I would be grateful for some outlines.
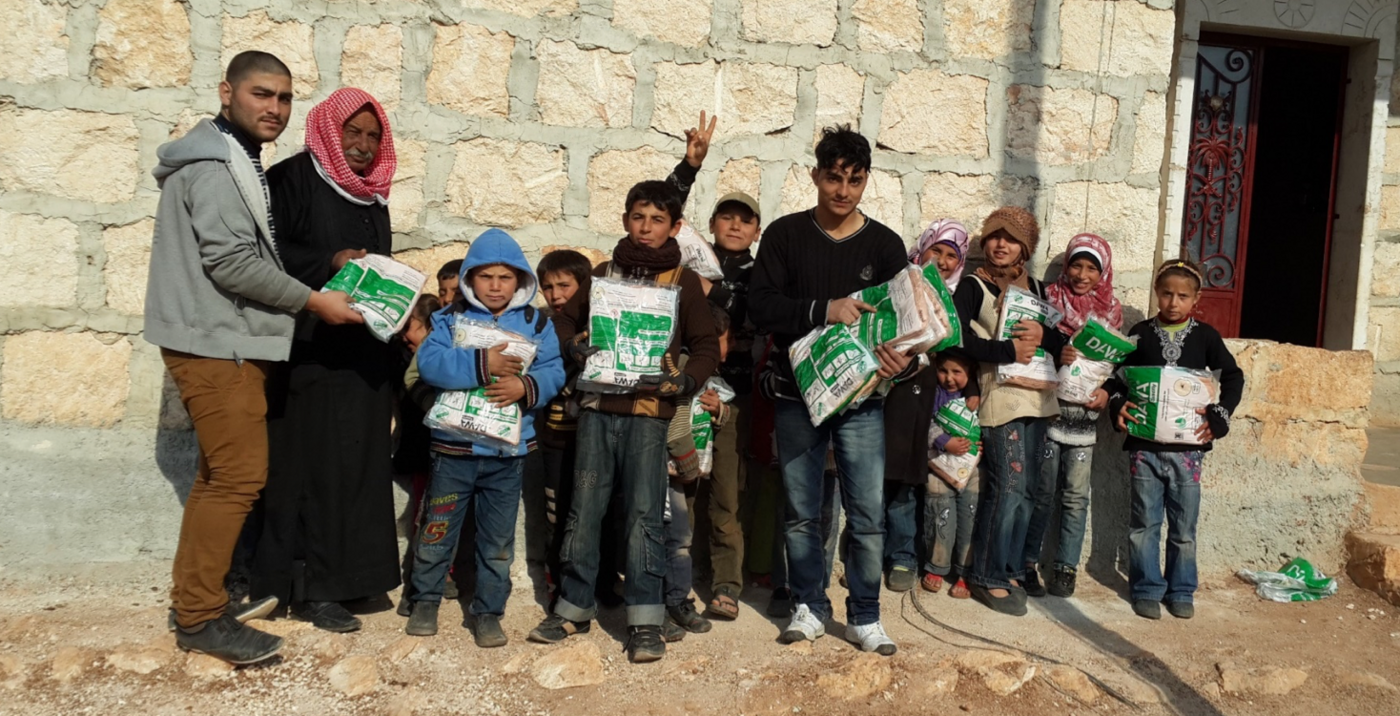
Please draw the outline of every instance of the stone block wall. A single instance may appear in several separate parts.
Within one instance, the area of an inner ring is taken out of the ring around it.
[[[1372,421],[1379,425],[1400,427],[1400,73],[1396,73],[1390,88],[1390,102],[1386,133],[1383,181],[1380,191],[1380,221],[1372,260],[1371,295],[1368,318],[1367,345],[1375,356],[1376,368],[1372,413]]]
[[[811,148],[821,126],[849,121],[876,144],[875,169],[862,208],[911,240],[928,221],[949,215],[973,226],[994,206],[1008,202],[1033,208],[1044,224],[1040,268],[1078,231],[1090,227],[1113,242],[1126,303],[1146,309],[1148,273],[1157,249],[1167,93],[1175,19],[1170,0],[454,0],[439,2],[245,0],[31,0],[0,4],[0,137],[0,265],[9,271],[0,304],[0,417],[23,423],[97,427],[178,428],[185,424],[154,348],[140,339],[141,315],[157,189],[150,175],[156,148],[218,109],[217,86],[225,62],[243,48],[272,51],[293,69],[296,96],[290,128],[265,154],[273,162],[300,148],[306,112],[338,86],[359,86],[376,95],[391,112],[401,162],[391,201],[396,248],[405,260],[432,272],[487,226],[507,227],[533,258],[552,247],[578,247],[601,259],[618,237],[623,194],[634,181],[662,177],[683,153],[683,135],[703,110],[720,115],[720,129],[687,211],[703,221],[715,197],[736,188],[754,193],[768,218],[812,205]]]

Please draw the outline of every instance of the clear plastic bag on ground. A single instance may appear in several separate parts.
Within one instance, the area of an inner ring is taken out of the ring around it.
[[[1080,355],[1075,361],[1060,368],[1056,393],[1059,399],[1069,403],[1084,404],[1089,402],[1094,391],[1098,390],[1112,374],[1115,365],[1122,363],[1137,346],[1137,338],[1123,335],[1095,317],[1091,317],[1079,331],[1071,338],[1070,343]]]
[[[424,425],[459,437],[466,441],[491,445],[503,449],[517,447],[521,441],[522,413],[517,403],[501,407],[488,401],[484,386],[469,390],[440,391],[424,419]],[[508,344],[504,354],[520,358],[524,364],[523,372],[528,370],[537,352],[537,345],[526,337],[501,329],[494,324],[475,320],[459,315],[453,327],[453,345],[458,348],[487,349],[503,343]]]
[[[1338,588],[1337,579],[1328,577],[1319,570],[1306,559],[1298,557],[1287,563],[1277,572],[1240,570],[1236,575],[1247,582],[1256,585],[1256,594],[1262,599],[1284,603],[1314,601],[1334,595]]]
[[[879,382],[878,374],[879,363],[874,354],[857,336],[850,326],[838,324],[815,329],[790,347],[789,354],[795,378],[809,412],[812,424],[816,426],[838,413],[861,404],[874,390]]]
[[[680,294],[680,286],[607,278],[594,278],[590,291],[589,337],[591,346],[600,349],[588,358],[577,383],[581,391],[608,393],[635,392],[642,376],[661,374],[663,357],[671,344],[676,327]]]
[[[997,340],[1012,340],[1012,331],[1020,321],[1027,320],[1040,323],[1047,330],[1053,330],[1062,318],[1061,312],[1045,301],[1018,286],[1009,286],[1003,295]],[[1030,362],[1026,364],[1013,362],[997,366],[997,379],[999,383],[1037,390],[1042,390],[1055,387],[1058,382],[1057,372],[1052,358],[1038,347]]]
[[[719,281],[723,279],[723,270],[712,247],[687,220],[682,226],[676,237],[681,253],[681,265],[711,281]]]
[[[961,490],[973,476],[980,460],[980,449],[978,445],[981,438],[980,420],[977,412],[969,409],[964,399],[960,398],[949,401],[934,416],[935,430],[940,430],[951,437],[968,439],[973,445],[965,455],[959,455],[943,452],[930,459],[930,469],[949,486]]]
[[[1205,417],[1196,411],[1218,401],[1218,373],[1177,367],[1155,366],[1131,366],[1119,368],[1119,374],[1129,389],[1129,401],[1137,405],[1128,414],[1138,422],[1128,421],[1126,427],[1129,435],[1158,443],[1200,445],[1196,432],[1205,422]]]
[[[380,341],[387,342],[405,326],[413,307],[427,280],[426,275],[386,256],[371,254],[362,258],[349,260],[322,288],[321,292],[338,291],[346,293],[354,302],[351,307],[363,315],[366,328]]]

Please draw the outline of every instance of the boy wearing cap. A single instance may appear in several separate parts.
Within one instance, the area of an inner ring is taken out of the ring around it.
[[[707,616],[729,620],[738,617],[738,602],[743,582],[744,535],[739,518],[740,497],[745,485],[749,430],[749,398],[752,388],[753,357],[751,352],[754,330],[748,319],[748,290],[754,264],[751,248],[761,233],[761,217],[758,202],[745,192],[733,192],[720,197],[708,223],[724,276],[717,284],[701,279],[710,302],[729,315],[729,354],[719,370],[719,375],[735,392],[736,398],[730,405],[730,418],[725,428],[716,432],[714,462],[710,479],[701,484],[701,490],[708,492],[708,515],[710,522],[710,553],[712,573],[711,599],[706,608]],[[715,402],[719,402],[716,396],[701,396]]]

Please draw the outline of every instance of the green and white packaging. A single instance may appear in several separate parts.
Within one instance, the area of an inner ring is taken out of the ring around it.
[[[441,391],[424,419],[425,426],[453,434],[473,443],[499,444],[514,447],[520,444],[522,414],[519,406],[513,403],[504,407],[496,406],[487,399],[484,386],[469,390]],[[458,315],[453,328],[453,343],[455,347],[482,350],[506,343],[503,353],[521,359],[527,372],[536,354],[536,344],[526,337],[501,329],[492,323],[474,320]]]
[[[1277,572],[1240,570],[1237,575],[1245,581],[1256,585],[1256,594],[1262,599],[1283,603],[1315,601],[1334,595],[1338,588],[1337,579],[1328,577],[1305,559],[1298,557],[1287,563]]]
[[[699,397],[708,390],[715,390],[721,403],[731,403],[736,395],[734,391],[723,379],[716,376],[708,379],[701,389],[697,391],[691,400],[690,410],[691,422],[691,431],[698,457],[699,473],[703,475],[711,474],[713,466],[713,452],[714,432],[711,414],[705,410]]]
[[[339,291],[347,293],[354,302],[351,307],[364,316],[365,325],[375,337],[386,343],[405,326],[412,309],[427,280],[427,276],[413,268],[382,255],[370,254],[363,258],[349,260],[322,288],[322,292]]]
[[[962,343],[961,323],[957,314],[954,302],[953,293],[948,287],[938,270],[936,264],[931,263],[923,268],[922,273],[923,278],[934,291],[939,301],[934,305],[939,315],[938,320],[948,326],[948,334],[930,349],[935,352],[941,351],[954,347],[960,347]]]
[[[888,282],[850,294],[850,298],[862,301],[875,308],[874,312],[862,313],[860,319],[851,326],[858,338],[871,350],[883,344],[891,345],[896,351],[914,354],[927,352],[948,337],[951,331],[949,315],[943,306],[935,287],[916,266],[909,265]]]
[[[1071,339],[1070,343],[1080,355],[1075,361],[1060,368],[1058,375],[1059,384],[1056,392],[1059,399],[1069,403],[1084,404],[1089,402],[1093,392],[1099,389],[1112,374],[1115,365],[1122,363],[1137,346],[1137,338],[1125,336],[1095,318],[1090,318],[1085,324]]]
[[[850,407],[858,406],[874,389],[879,381],[878,377],[879,363],[871,349],[866,346],[848,325],[831,325],[815,329],[790,347],[789,355],[797,383],[801,391],[813,425],[817,426],[832,416]]]
[[[608,393],[634,393],[643,376],[661,374],[662,360],[671,343],[676,328],[680,291],[679,286],[606,278],[594,278],[590,292],[589,336],[591,345],[600,350],[588,358],[579,379],[578,386],[581,391]]]
[[[1017,286],[1009,286],[1002,297],[1003,302],[999,323],[998,340],[1011,340],[1013,336],[1012,330],[1022,319],[1041,323],[1046,330],[1052,330],[1062,318],[1061,312],[1044,300]],[[997,367],[997,379],[999,383],[1037,390],[1042,390],[1055,387],[1058,382],[1057,372],[1052,359],[1041,348],[1037,348],[1034,356],[1028,364],[1015,363],[1002,364]]]
[[[1139,406],[1128,413],[1139,422],[1126,421],[1128,435],[1164,444],[1202,444],[1195,432],[1205,421],[1205,417],[1195,411],[1216,402],[1218,398],[1218,380],[1213,373],[1194,369],[1156,366],[1128,366],[1120,369],[1119,374],[1129,389],[1129,401]]]
[[[968,408],[965,399],[960,398],[947,402],[934,416],[934,426],[930,431],[930,441],[941,432],[955,438],[966,438],[973,444],[965,455],[953,455],[946,452],[936,451],[929,461],[931,470],[948,485],[960,490],[966,485],[976,471],[980,458],[978,443],[981,438],[980,420],[976,412]]]

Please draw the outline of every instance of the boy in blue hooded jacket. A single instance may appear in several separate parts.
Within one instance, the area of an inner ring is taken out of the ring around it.
[[[565,377],[558,343],[550,320],[531,306],[538,284],[519,245],[504,231],[490,228],[473,242],[461,267],[458,299],[433,316],[433,330],[417,352],[420,379],[439,390],[469,390],[484,386],[489,400],[498,405],[518,404],[522,414],[520,444],[513,448],[470,442],[438,430],[431,432],[432,467],[412,573],[413,602],[406,633],[425,637],[437,632],[437,613],[467,505],[473,505],[476,524],[476,557],[477,583],[470,612],[475,618],[475,643],[480,647],[499,647],[508,641],[499,623],[511,588],[509,572],[513,560],[514,538],[526,454],[535,448],[534,414],[561,389]],[[452,330],[459,313],[537,342],[536,360],[524,371],[520,359],[504,354],[505,343],[485,350],[454,347]]]

